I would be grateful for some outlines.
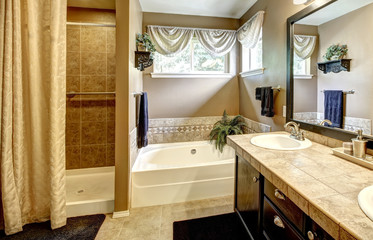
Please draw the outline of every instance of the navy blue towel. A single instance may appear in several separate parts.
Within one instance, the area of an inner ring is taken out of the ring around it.
[[[148,106],[147,93],[145,92],[142,93],[140,100],[139,117],[138,130],[138,134],[137,138],[138,148],[141,148],[147,146],[148,144],[147,134],[148,130],[149,123],[148,116]]]
[[[330,120],[332,123],[332,127],[342,128],[343,120],[343,91],[339,90],[325,90],[324,93],[324,118]],[[331,126],[327,124],[326,124],[326,126]]]
[[[272,117],[274,116],[274,112],[273,105],[274,107],[273,91],[272,87],[262,87],[261,90],[261,115],[264,116],[268,117]]]

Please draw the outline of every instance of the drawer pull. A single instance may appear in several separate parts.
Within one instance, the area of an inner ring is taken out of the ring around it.
[[[257,177],[253,177],[253,181],[254,183],[258,182],[259,178]]]
[[[279,216],[275,216],[274,219],[274,224],[279,227],[284,228],[285,228],[285,226]]]
[[[285,196],[280,190],[276,189],[275,192],[275,197],[279,199],[284,200],[286,199]]]
[[[314,240],[314,234],[310,231],[308,231],[307,234],[309,240]]]

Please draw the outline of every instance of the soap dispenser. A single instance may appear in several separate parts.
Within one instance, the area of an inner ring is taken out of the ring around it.
[[[353,153],[354,157],[361,158],[365,158],[366,156],[367,142],[368,141],[363,139],[362,130],[358,130],[357,132],[358,136],[356,138],[352,139],[353,145]]]

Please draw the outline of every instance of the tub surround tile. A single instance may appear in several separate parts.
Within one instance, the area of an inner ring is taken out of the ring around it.
[[[264,152],[262,148],[254,146],[250,143],[251,138],[260,134],[251,134],[247,135],[241,135],[229,136],[228,144],[235,149],[241,149],[244,158],[249,162],[277,187],[282,191],[300,208],[336,239],[373,239],[373,222],[365,216],[358,205],[357,198],[358,194],[364,187],[373,185],[373,175],[371,170],[359,166],[346,161],[333,155],[330,148],[321,144],[314,142],[311,148],[297,151],[279,151],[267,149]],[[312,135],[313,138],[322,143],[333,142],[321,136]]]
[[[81,90],[84,92],[102,92],[106,91],[106,76],[81,76]]]
[[[218,121],[221,120],[221,116],[213,116],[209,117],[203,117],[181,118],[171,118],[149,119],[149,127],[148,138],[150,144],[165,143],[175,142],[198,141],[209,140],[209,134],[212,129],[214,124]],[[252,133],[259,132],[268,132],[271,130],[271,126],[260,123],[244,118],[249,127],[245,128],[244,132],[248,132]]]

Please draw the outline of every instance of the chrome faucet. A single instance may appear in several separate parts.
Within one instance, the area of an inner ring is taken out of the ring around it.
[[[322,121],[319,123],[319,125],[324,126],[324,123],[326,123],[330,125],[332,125],[332,122],[330,120],[326,119]]]
[[[304,131],[302,131],[299,129],[300,125],[292,121],[288,122],[284,125],[284,127],[285,129],[289,127],[291,128],[291,130],[290,137],[298,140],[303,141],[305,140],[304,133]]]

